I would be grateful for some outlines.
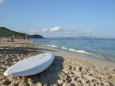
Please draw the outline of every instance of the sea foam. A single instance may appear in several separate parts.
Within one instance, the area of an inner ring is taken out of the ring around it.
[[[69,50],[65,47],[64,46],[60,47],[65,50]]]
[[[48,45],[46,46],[57,48],[57,46],[55,45]]]
[[[74,52],[85,54],[91,54],[91,53],[84,50],[81,50],[70,48],[67,50]]]

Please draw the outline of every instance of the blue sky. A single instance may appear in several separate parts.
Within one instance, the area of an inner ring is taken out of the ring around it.
[[[11,29],[12,30],[29,33],[30,34],[40,34],[46,37],[68,37],[87,36],[106,37],[114,37],[115,39],[115,0],[0,0],[0,26],[3,26]]]

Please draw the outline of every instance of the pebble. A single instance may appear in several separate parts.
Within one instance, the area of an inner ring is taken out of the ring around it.
[[[19,82],[19,86],[30,86],[29,83],[25,82],[21,82],[20,84]]]
[[[70,76],[66,76],[67,83],[68,81],[70,83],[72,80]]]
[[[2,84],[6,85],[10,85],[11,81],[10,82],[7,78],[6,80],[4,80]]]

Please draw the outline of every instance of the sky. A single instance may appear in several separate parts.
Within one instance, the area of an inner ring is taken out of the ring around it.
[[[6,27],[12,30],[26,33],[31,34],[39,34],[45,37],[75,37],[82,36],[101,37],[109,37],[115,38],[115,0],[0,0],[0,27]]]

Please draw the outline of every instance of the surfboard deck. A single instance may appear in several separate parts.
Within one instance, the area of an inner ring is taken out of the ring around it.
[[[40,55],[33,56],[24,60],[20,61],[17,63],[13,65],[4,72],[4,75],[7,76],[27,76],[36,74],[41,72],[45,70],[51,65],[55,58],[55,55],[52,53],[44,53],[42,54],[38,54]]]

